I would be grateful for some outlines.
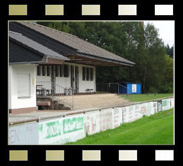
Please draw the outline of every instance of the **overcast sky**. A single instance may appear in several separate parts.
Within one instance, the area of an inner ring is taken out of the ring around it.
[[[154,25],[158,30],[159,28],[159,33],[160,37],[164,42],[166,46],[168,43],[171,48],[174,44],[174,23],[176,22],[172,21],[144,21],[145,26],[148,22],[149,22],[153,24],[154,24]]]

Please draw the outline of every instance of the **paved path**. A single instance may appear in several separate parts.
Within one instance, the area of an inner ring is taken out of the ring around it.
[[[98,107],[86,109],[76,110],[38,110],[30,113],[18,114],[9,114],[9,124],[11,125],[13,124],[27,122],[32,121],[36,121],[40,120],[49,119],[53,118],[62,117],[75,114],[87,112],[95,110],[103,109],[108,108],[120,106],[123,106],[132,104],[133,103],[129,103],[127,104],[113,105],[109,105],[105,107]]]

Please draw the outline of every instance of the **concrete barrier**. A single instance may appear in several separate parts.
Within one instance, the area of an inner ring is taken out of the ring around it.
[[[84,116],[84,122],[85,134],[86,136],[86,132],[89,136],[90,135],[100,132],[100,111],[98,110],[99,111],[86,112]]]
[[[8,133],[9,139],[9,145],[35,145],[39,144],[39,123],[35,122],[30,122],[28,123],[18,124],[14,126],[9,127],[9,135]]]
[[[74,115],[64,116],[66,117],[55,118],[33,122],[24,123],[13,125],[9,127],[9,145],[42,145],[49,144],[47,145],[60,144],[64,144],[70,142],[74,142],[87,136],[87,134],[90,135],[104,131],[108,129],[113,129],[119,126],[124,123],[132,122],[145,116],[149,116],[161,111],[164,111],[174,107],[174,98],[167,98],[167,99],[148,101],[149,102],[134,103],[124,106],[118,106],[95,110],[90,110],[90,112],[80,112]]]

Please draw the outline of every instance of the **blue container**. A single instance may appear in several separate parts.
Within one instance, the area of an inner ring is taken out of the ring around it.
[[[139,83],[124,83],[126,84],[121,84],[124,86],[120,86],[119,89],[119,93],[124,94],[141,94],[141,84]]]

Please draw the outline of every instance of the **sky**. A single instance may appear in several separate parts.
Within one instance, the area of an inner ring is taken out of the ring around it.
[[[159,34],[160,36],[158,37],[162,38],[163,42],[164,40],[165,45],[165,47],[168,43],[171,48],[174,44],[174,36],[175,32],[174,30],[175,22],[173,21],[161,21],[157,20],[159,21],[144,21],[144,23],[146,26],[148,22],[154,24],[154,25],[158,30],[159,28]]]

